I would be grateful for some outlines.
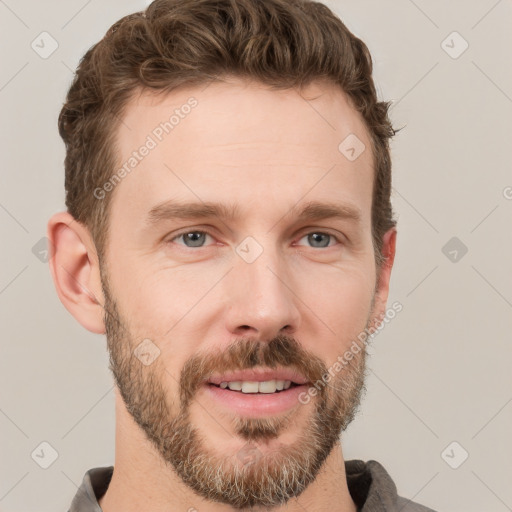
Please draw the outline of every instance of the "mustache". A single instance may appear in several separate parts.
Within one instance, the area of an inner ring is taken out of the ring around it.
[[[182,369],[180,380],[180,398],[183,409],[187,406],[194,395],[204,382],[215,372],[223,373],[229,371],[251,369],[258,366],[271,369],[282,368],[289,368],[299,372],[310,382],[316,382],[329,370],[321,359],[307,351],[303,347],[295,338],[284,335],[278,335],[267,342],[250,338],[240,338],[231,343],[226,349],[220,352],[216,350],[212,353],[203,351],[190,358]]]

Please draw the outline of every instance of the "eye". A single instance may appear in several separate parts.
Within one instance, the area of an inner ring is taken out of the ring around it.
[[[179,234],[173,238],[168,241],[172,242],[180,240],[185,243],[178,245],[184,245],[190,248],[199,247],[203,247],[206,237],[210,237],[210,235],[203,231],[193,230],[195,231],[189,231]]]
[[[174,242],[188,248],[200,248],[205,247],[206,237],[214,238],[209,233],[199,230],[191,230],[179,234],[170,239],[169,242]],[[337,237],[329,233],[315,231],[305,235],[299,240],[307,239],[308,243],[314,248],[324,248],[331,247],[341,242]]]
[[[315,248],[324,248],[329,247],[330,241],[338,242],[339,244],[339,240],[333,235],[328,233],[320,232],[312,232],[299,239],[301,240],[307,238],[308,243],[312,244],[311,246]]]

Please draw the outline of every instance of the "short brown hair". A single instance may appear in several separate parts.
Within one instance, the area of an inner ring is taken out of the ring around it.
[[[386,231],[395,225],[390,198],[391,190],[391,164],[389,140],[395,133],[388,117],[389,102],[378,102],[372,75],[372,61],[367,46],[351,33],[337,16],[323,3],[307,0],[155,0],[146,10],[125,16],[114,24],[100,41],[89,49],[80,61],[58,120],[59,130],[66,146],[65,170],[66,207],[75,219],[89,228],[101,261],[107,243],[109,208],[113,194],[97,200],[93,192],[112,176],[116,168],[115,135],[127,103],[137,90],[147,88],[158,94],[165,94],[180,86],[205,84],[232,75],[254,79],[274,89],[301,88],[316,80],[326,80],[340,87],[363,118],[371,138],[375,172],[374,177],[372,207],[372,235],[377,265],[382,263],[382,238]]]

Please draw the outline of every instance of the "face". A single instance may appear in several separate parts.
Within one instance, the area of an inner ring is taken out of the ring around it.
[[[371,234],[372,162],[370,143],[361,119],[340,91],[331,86],[316,84],[302,92],[308,102],[295,91],[272,91],[260,85],[232,79],[228,83],[178,90],[161,100],[143,93],[130,102],[117,137],[121,166],[137,151],[137,163],[113,189],[109,241],[101,271],[105,303],[105,323],[112,370],[127,409],[164,461],[199,495],[237,508],[279,505],[298,495],[311,483],[354,415],[364,388],[365,351],[363,346],[349,358],[343,358],[353,341],[375,319],[376,273]],[[348,159],[337,147],[351,133],[367,147],[357,159]],[[172,127],[164,124],[178,108]]]

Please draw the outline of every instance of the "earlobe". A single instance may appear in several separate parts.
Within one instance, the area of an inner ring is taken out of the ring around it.
[[[76,220],[67,212],[59,212],[50,218],[47,229],[47,235],[50,241],[51,252],[49,261],[50,269],[57,293],[61,301],[66,308],[82,326],[93,333],[104,334],[103,309],[104,300],[100,277],[99,266],[96,250],[88,229]]]

